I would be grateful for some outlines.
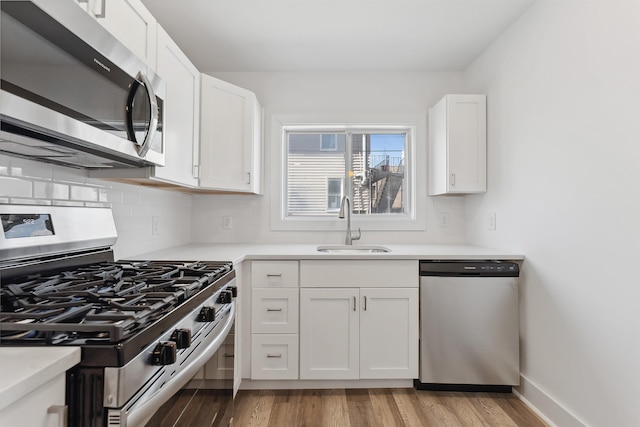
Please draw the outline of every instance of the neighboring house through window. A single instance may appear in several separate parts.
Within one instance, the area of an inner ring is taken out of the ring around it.
[[[286,217],[335,215],[340,207],[340,201],[343,195],[351,197],[352,215],[405,215],[410,209],[411,200],[407,196],[407,158],[410,129],[385,128],[381,127],[370,129],[319,130],[311,126],[286,131]]]

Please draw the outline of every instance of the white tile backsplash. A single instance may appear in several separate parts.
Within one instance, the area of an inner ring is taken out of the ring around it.
[[[118,233],[118,240],[114,247],[116,260],[152,251],[190,243],[191,229],[192,195],[184,193],[154,188],[89,178],[85,170],[77,169],[12,157],[0,154],[0,203],[9,204],[27,204],[69,206],[110,207],[114,216]],[[159,218],[159,234],[152,234],[151,221],[154,216]]]
[[[32,197],[32,182],[28,180],[10,177],[0,177],[0,191],[3,196],[16,197]]]

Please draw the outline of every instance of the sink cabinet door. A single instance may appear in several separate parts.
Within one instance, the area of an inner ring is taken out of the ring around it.
[[[359,379],[359,289],[355,288],[300,289],[300,379]]]
[[[418,314],[419,292],[417,288],[377,288],[373,289],[360,289],[360,379],[379,379],[418,378],[418,355],[419,351]]]

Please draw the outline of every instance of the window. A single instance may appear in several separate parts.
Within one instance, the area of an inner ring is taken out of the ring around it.
[[[342,195],[343,185],[343,178],[342,177],[338,178],[327,178],[327,212],[338,212],[340,208],[340,205],[343,194]]]
[[[410,131],[408,127],[386,127],[321,130],[312,126],[297,126],[293,129],[285,130],[286,154],[285,166],[286,172],[285,217],[309,217],[336,216],[343,195],[350,196],[352,215],[365,216],[387,215],[392,216],[406,216],[411,210],[411,201],[407,191],[407,157]]]
[[[320,146],[320,150],[323,151],[337,151],[337,149],[338,135],[334,134],[321,134]]]

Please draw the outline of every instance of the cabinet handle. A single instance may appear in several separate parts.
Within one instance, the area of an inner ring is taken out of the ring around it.
[[[455,186],[455,173],[452,173],[451,176],[451,186]]]
[[[251,173],[249,172],[247,172],[247,184],[249,184],[250,186],[251,182]]]
[[[282,310],[282,308],[267,308],[267,312],[281,312]]]
[[[232,354],[224,353],[223,356],[225,358],[233,358],[234,356],[234,354]]]
[[[267,358],[282,358],[282,354],[267,354]]]
[[[363,308],[365,312],[367,309],[367,298],[366,296],[362,297],[364,298],[364,301]]]
[[[270,277],[282,277],[282,274],[268,274],[265,276]]]
[[[355,296],[353,296],[353,311],[356,311],[357,307],[356,308],[356,303],[357,301]]]
[[[66,427],[68,418],[68,407],[65,405],[54,405],[47,408],[47,413],[56,414],[58,415],[58,425],[61,427]]]

